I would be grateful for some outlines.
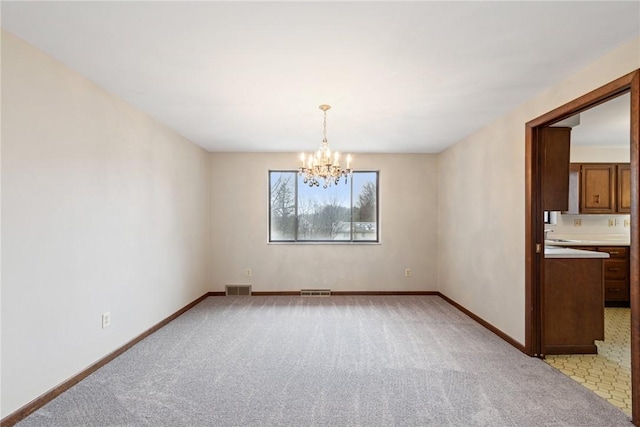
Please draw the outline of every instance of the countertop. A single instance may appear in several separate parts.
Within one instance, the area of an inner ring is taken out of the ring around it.
[[[630,246],[629,236],[617,234],[613,235],[600,234],[598,235],[579,235],[559,234],[549,233],[548,238],[545,242],[545,258],[609,258],[609,254],[603,252],[587,251],[567,248],[568,246],[575,247],[583,246],[587,247],[600,246]]]
[[[545,258],[608,258],[611,256],[607,253],[603,252],[580,250],[576,249],[572,249],[560,246],[551,246],[545,245]]]

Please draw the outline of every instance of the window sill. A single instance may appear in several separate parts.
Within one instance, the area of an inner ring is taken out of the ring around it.
[[[267,245],[381,245],[381,241],[267,241]]]

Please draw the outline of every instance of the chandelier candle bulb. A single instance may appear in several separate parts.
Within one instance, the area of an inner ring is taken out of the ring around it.
[[[298,171],[298,174],[303,177],[303,182],[311,187],[320,186],[320,180],[324,181],[323,188],[328,188],[333,184],[337,185],[343,176],[346,185],[348,178],[352,173],[350,168],[351,156],[347,156],[347,169],[342,169],[339,164],[339,152],[336,151],[332,153],[327,141],[326,132],[326,112],[332,107],[322,104],[319,108],[324,112],[323,131],[323,140],[321,146],[316,152],[311,154],[307,157],[303,152],[300,157],[301,161],[301,166]],[[305,159],[307,160],[306,166]]]

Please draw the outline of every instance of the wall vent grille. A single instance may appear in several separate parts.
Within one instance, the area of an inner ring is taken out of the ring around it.
[[[319,297],[327,297],[331,296],[331,290],[329,289],[302,289],[300,294],[302,295],[300,296]]]
[[[225,295],[228,296],[251,296],[252,291],[251,289],[251,285],[226,285],[226,291]]]

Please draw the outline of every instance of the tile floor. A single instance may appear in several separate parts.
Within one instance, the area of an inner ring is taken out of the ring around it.
[[[545,361],[584,386],[604,398],[631,417],[630,353],[630,308],[605,308],[605,341],[595,341],[598,348],[598,355],[567,355],[547,356]]]

